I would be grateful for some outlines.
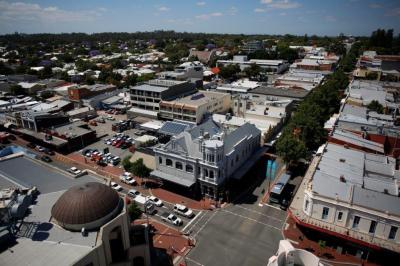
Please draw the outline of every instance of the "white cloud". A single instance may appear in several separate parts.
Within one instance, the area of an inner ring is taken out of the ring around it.
[[[158,10],[158,11],[162,12],[166,12],[170,10],[170,8],[163,6],[161,6],[157,8]]]
[[[254,12],[258,13],[262,13],[266,11],[265,9],[261,8],[256,8],[255,7]]]
[[[193,25],[193,21],[191,19],[187,18],[181,18],[183,19],[177,18],[179,19],[169,19],[165,21],[168,23],[175,24],[192,25]]]
[[[301,4],[297,2],[289,0],[276,0],[278,1],[272,0],[261,0],[260,4],[265,4],[268,8],[277,9],[292,9],[297,8],[301,6]]]
[[[230,15],[236,15],[238,11],[238,9],[234,6],[233,6],[229,8],[227,13]]]
[[[5,21],[35,21],[58,22],[65,22],[88,21],[93,21],[98,17],[102,16],[106,9],[102,8],[96,8],[92,10],[82,10],[76,11],[64,10],[54,6],[43,7],[38,4],[21,2],[16,2],[12,3],[5,1],[0,1],[0,20]]]
[[[219,17],[223,15],[221,12],[215,12],[213,13],[205,14],[197,15],[196,18],[199,19],[203,20],[207,20],[213,17]]]
[[[205,6],[206,4],[206,2],[202,1],[201,2],[197,2],[196,5],[199,6]]]
[[[326,17],[325,15],[325,20],[328,22],[336,22],[337,21],[336,17],[335,17],[331,15],[327,15]]]

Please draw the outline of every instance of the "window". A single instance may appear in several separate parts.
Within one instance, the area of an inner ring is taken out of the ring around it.
[[[391,228],[389,234],[388,239],[395,239],[398,228],[395,226],[391,226]]]
[[[176,168],[180,170],[184,169],[183,168],[183,166],[181,162],[176,162],[175,165]]]
[[[324,218],[324,220],[328,218],[329,210],[329,208],[327,207],[323,207],[322,218],[323,220]]]
[[[204,169],[204,176],[207,177],[208,177],[208,170],[206,169]]]
[[[193,166],[191,165],[186,165],[186,172],[188,172],[192,173],[193,171]]]
[[[162,160],[163,161],[161,156],[160,158],[159,156],[159,164],[162,164]]]
[[[354,216],[353,224],[352,228],[354,229],[358,228],[358,227],[360,221],[360,217],[358,216]]]
[[[375,233],[375,231],[377,223],[376,221],[371,221],[370,228],[369,229],[369,233],[373,233],[371,234]]]
[[[209,174],[209,178],[212,179],[214,179],[214,171],[210,170]]]
[[[166,159],[166,165],[168,166],[172,166],[172,160],[168,159]]]
[[[305,211],[308,211],[309,204],[309,200],[306,200],[305,202],[305,206],[304,207]]]
[[[338,221],[342,221],[343,216],[343,212],[339,211],[341,212],[338,212],[338,216],[337,219]]]

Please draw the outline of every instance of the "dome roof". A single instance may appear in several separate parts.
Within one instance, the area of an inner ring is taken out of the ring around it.
[[[67,190],[57,201],[53,206],[51,212],[52,216],[61,226],[68,227],[79,225],[92,224],[97,221],[102,220],[106,217],[109,218],[119,208],[120,200],[118,193],[106,185],[96,182],[91,182],[75,186]]]

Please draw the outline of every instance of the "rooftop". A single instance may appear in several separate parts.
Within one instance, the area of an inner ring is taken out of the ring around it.
[[[282,88],[272,87],[260,86],[250,91],[250,93],[255,94],[269,95],[274,96],[278,96],[292,98],[301,99],[307,96],[310,91],[302,89],[289,88],[289,87]]]
[[[370,154],[355,150],[348,149],[341,146],[330,143],[326,146],[317,169],[314,174],[312,184],[312,191],[320,196],[338,200],[354,204],[366,208],[382,212],[386,211],[393,215],[400,216],[400,198],[398,197],[399,189],[397,184],[400,178],[396,165],[395,159],[387,156]]]

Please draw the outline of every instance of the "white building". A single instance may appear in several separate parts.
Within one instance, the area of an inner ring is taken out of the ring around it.
[[[247,56],[237,55],[233,57],[233,60],[218,60],[217,62],[217,66],[235,65],[239,65],[240,69],[243,70],[249,67],[254,64],[259,66],[261,68],[269,72],[280,73],[284,72],[289,67],[289,63],[285,60],[272,60],[256,59],[252,59],[248,60]]]
[[[172,138],[170,142],[161,145],[154,148],[156,163],[156,170],[151,173],[152,176],[162,179],[164,181],[171,182],[193,190],[200,188],[202,195],[208,196],[214,199],[218,199],[224,184],[227,180],[233,178],[240,179],[248,167],[251,167],[256,160],[251,158],[256,155],[255,151],[259,149],[260,137],[261,133],[254,125],[247,123],[233,131],[227,130],[210,119],[204,123],[196,127],[190,128]]]
[[[277,254],[271,257],[268,262],[267,266],[323,266],[319,258],[310,252],[306,251],[306,250],[294,248],[292,244],[287,240],[281,240],[279,243],[279,248]]]
[[[174,71],[166,71],[158,73],[157,75],[160,79],[173,80],[203,80],[203,65],[199,61],[195,61],[193,62],[187,62],[183,63],[174,69]]]
[[[321,157],[316,159],[316,164],[310,167],[306,176],[303,204],[301,210],[291,210],[297,222],[306,227],[317,227],[326,233],[338,236],[352,242],[373,248],[382,248],[396,252],[400,252],[400,235],[399,231],[400,223],[400,172],[396,168],[396,159],[382,155],[370,154],[356,150],[352,150],[338,145],[328,143]]]
[[[228,111],[230,107],[231,103],[231,98],[230,94],[224,93],[205,91],[199,91],[198,93],[181,98],[171,101],[160,101],[160,111],[159,116],[164,119],[171,120],[175,119],[184,121],[193,122],[197,124],[201,123],[206,116],[210,114],[217,113],[224,113]]]

